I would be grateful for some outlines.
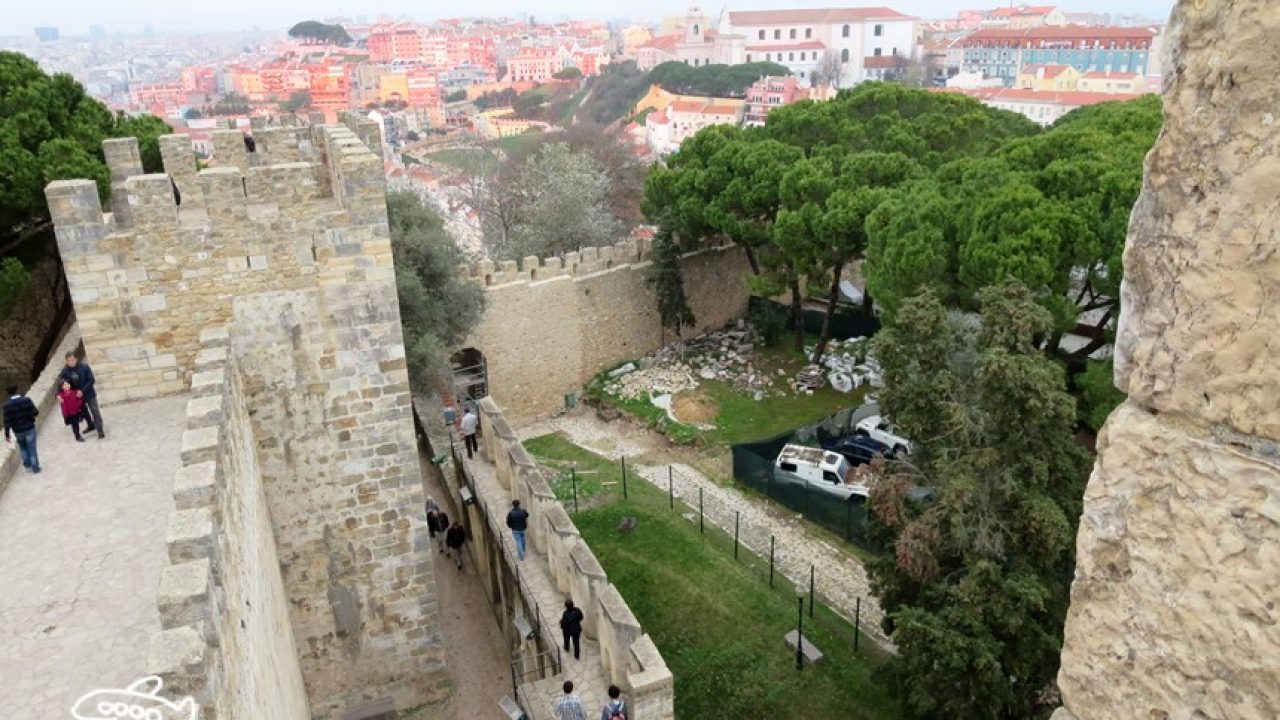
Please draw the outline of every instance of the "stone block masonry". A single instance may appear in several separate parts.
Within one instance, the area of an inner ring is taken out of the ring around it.
[[[1280,191],[1280,134],[1275,126],[1280,90],[1271,69],[1280,63],[1280,6],[1272,0],[1184,0],[1175,7],[1169,28],[1171,54],[1163,66],[1177,69],[1165,78],[1163,131],[1146,160],[1143,188],[1132,214],[1124,257],[1123,308],[1116,335],[1116,384],[1129,395],[1099,434],[1098,458],[1085,495],[1059,681],[1064,705],[1054,719],[1107,720],[1114,718],[1269,720],[1280,716],[1280,470],[1280,309],[1280,218],[1275,211]]]
[[[168,535],[169,566],[163,574],[158,601],[163,628],[151,644],[151,666],[176,691],[199,697],[205,717],[334,720],[404,710],[448,696],[432,566],[426,554],[425,513],[386,210],[382,161],[346,126],[315,126],[255,129],[256,152],[248,153],[238,131],[215,132],[216,167],[195,171],[191,149],[162,138],[168,174],[142,175],[134,140],[115,140],[105,149],[118,190],[105,217],[91,181],[59,181],[46,188],[86,348],[105,402],[191,391]],[[352,122],[371,143],[378,129]]]
[[[487,308],[480,324],[464,344],[482,351],[486,364],[490,391],[516,425],[547,416],[564,407],[564,395],[579,392],[593,376],[612,365],[650,353],[675,338],[661,327],[654,297],[645,282],[651,263],[648,241],[626,241],[610,247],[591,248],[542,261],[532,256],[518,265],[509,261],[495,267],[489,262],[468,273],[487,288]],[[707,329],[718,328],[746,313],[749,291],[744,279],[750,270],[743,251],[727,245],[687,255],[681,260],[686,293],[697,324],[685,334],[691,337]]]

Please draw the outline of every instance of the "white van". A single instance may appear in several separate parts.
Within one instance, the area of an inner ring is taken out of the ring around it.
[[[783,449],[775,461],[774,480],[780,482],[803,483],[813,489],[847,500],[854,497],[867,498],[868,487],[854,477],[855,470],[843,455],[818,448],[788,444]]]

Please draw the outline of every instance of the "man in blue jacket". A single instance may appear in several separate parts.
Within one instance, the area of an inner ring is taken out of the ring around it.
[[[84,415],[89,424],[85,429],[86,434],[96,429],[98,438],[102,440],[105,436],[103,421],[97,400],[95,384],[95,377],[90,366],[86,363],[80,361],[74,353],[67,353],[65,357],[66,365],[62,370],[59,376],[59,385],[64,381],[70,382],[72,388],[80,394],[84,402]]]
[[[19,394],[17,386],[10,386],[6,389],[9,399],[3,404],[3,427],[6,442],[14,438],[21,454],[24,467],[37,474],[41,472],[36,445],[36,419],[39,413],[38,408],[29,398]]]

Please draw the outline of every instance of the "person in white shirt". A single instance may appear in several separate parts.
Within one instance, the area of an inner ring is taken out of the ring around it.
[[[476,436],[478,424],[478,419],[473,410],[474,409],[468,408],[461,421],[461,431],[464,437],[466,447],[467,455],[469,459],[473,457],[473,452],[478,452],[478,445]]]
[[[553,707],[554,717],[558,720],[587,720],[586,713],[578,695],[573,693],[574,685],[572,681],[564,681],[563,686],[564,694],[555,700]]]

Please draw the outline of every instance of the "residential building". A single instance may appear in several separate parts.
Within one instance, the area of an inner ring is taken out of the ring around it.
[[[1148,84],[1145,77],[1137,73],[1119,73],[1091,72],[1081,75],[1078,82],[1077,89],[1082,91],[1112,94],[1140,94],[1148,92]]]
[[[185,92],[192,93],[216,94],[218,90],[218,75],[217,68],[213,66],[184,67],[180,75],[180,83]]]
[[[1072,66],[1064,65],[1026,65],[1017,76],[1016,87],[1023,89],[1028,89],[1042,91],[1067,91],[1076,90],[1082,74]]]
[[[367,39],[370,61],[389,63],[397,60],[408,61],[420,61],[424,59],[425,45],[422,30],[415,26],[398,26],[380,27],[371,32]]]
[[[637,65],[641,70],[648,71],[665,62],[675,61],[679,59],[676,49],[682,37],[678,35],[664,35],[655,37],[648,41],[638,46],[635,54]]]
[[[875,56],[864,58],[865,79],[871,81],[884,81],[901,82],[905,79],[911,63],[910,59],[899,55],[892,55],[888,56]]]
[[[307,66],[312,108],[321,111],[340,111],[350,107],[351,67],[341,62],[326,61]]]
[[[846,7],[842,8],[770,10],[727,12],[719,30],[717,43],[727,45],[742,42],[741,55],[733,57],[732,62],[770,61],[784,65],[807,84],[812,84],[814,72],[825,55],[830,54],[839,61],[840,73],[836,84],[840,87],[849,87],[868,79],[867,58],[890,56],[917,57],[918,19],[886,7]],[[882,61],[872,61],[873,66]]]
[[[792,76],[768,76],[754,83],[747,91],[747,101],[745,109],[744,124],[751,126],[763,125],[769,113],[775,108],[785,106],[810,97],[808,90],[802,86],[797,78]]]
[[[517,82],[525,81],[540,82],[547,82],[553,79],[553,75],[564,68],[564,61],[555,48],[535,47],[522,47],[519,52],[508,59],[506,80]]]
[[[1062,10],[1053,6],[1034,6],[1020,5],[1000,8],[987,12],[980,26],[985,27],[1012,29],[1023,29],[1048,26],[1061,26],[1067,24],[1066,16]]]
[[[687,100],[677,100],[667,108],[666,113],[671,123],[670,142],[677,147],[686,139],[706,127],[723,124],[736,125],[741,123],[745,109],[745,102],[739,99],[717,98],[699,98]]]
[[[1156,31],[1146,27],[1051,27],[1045,26],[1022,30],[986,29],[970,34],[962,42],[964,49],[963,70],[1001,79],[1008,86],[1013,86],[1022,69],[1028,65],[1069,65],[1084,73],[1097,71],[1147,74],[1152,60],[1152,47],[1157,37]]]
[[[1141,96],[1137,93],[1108,93],[1073,91],[1041,91],[1018,88],[995,87],[959,90],[950,88],[946,91],[961,92],[990,106],[1018,113],[1043,126],[1050,125],[1069,112],[1077,108],[1105,102],[1127,100]]]
[[[645,126],[649,148],[656,154],[665,154],[673,151],[679,147],[671,142],[671,122],[664,110],[658,110],[649,114],[645,120]]]

